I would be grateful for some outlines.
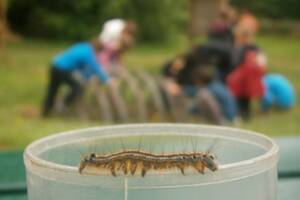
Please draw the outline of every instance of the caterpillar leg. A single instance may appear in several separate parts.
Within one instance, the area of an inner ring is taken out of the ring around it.
[[[205,168],[204,164],[200,161],[196,163],[195,163],[193,167],[199,172],[199,173],[204,174],[204,170]]]
[[[87,165],[86,163],[81,163],[79,167],[79,173],[81,174],[84,169]]]
[[[122,169],[122,168],[125,163],[124,161],[120,162],[116,162],[116,170],[118,170],[118,171]]]
[[[146,165],[145,164],[142,168],[141,172],[141,176],[144,177],[149,169],[150,169],[150,166]]]
[[[128,174],[128,167],[129,163],[125,161],[122,166],[122,170],[125,176],[126,175]]]
[[[182,175],[185,175],[184,168],[180,168]]]
[[[149,169],[143,168],[141,171],[141,175],[143,178],[146,174],[148,170]]]
[[[131,163],[129,167],[131,175],[134,175],[136,171],[137,167],[137,163],[135,162],[131,162]]]
[[[178,164],[177,166],[178,170],[179,168],[183,176],[184,175],[185,175],[184,169],[184,165]]]
[[[112,176],[116,177],[116,168],[115,164],[111,164],[110,169]]]

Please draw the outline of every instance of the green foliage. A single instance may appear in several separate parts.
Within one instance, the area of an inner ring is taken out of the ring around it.
[[[258,0],[254,1],[244,0],[231,0],[234,5],[238,6],[238,7],[251,9],[253,12],[260,16],[273,18],[286,19],[300,19],[300,1],[298,0]]]
[[[153,0],[149,1],[141,0],[87,0],[81,1],[59,0],[54,1],[50,0],[29,0],[23,1],[15,0],[11,0],[9,6],[8,13],[9,21],[13,29],[23,34],[35,37],[57,39],[69,39],[74,40],[85,39],[98,34],[104,21],[113,18],[119,17],[136,21],[139,27],[139,38],[145,41],[161,41],[167,39],[184,26],[186,19],[186,0]]]

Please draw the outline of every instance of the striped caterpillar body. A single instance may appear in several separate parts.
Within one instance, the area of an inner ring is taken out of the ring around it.
[[[109,170],[114,177],[118,174],[116,172],[122,171],[124,175],[130,174],[133,175],[139,172],[143,178],[149,170],[160,170],[175,169],[179,169],[184,176],[185,172],[185,168],[191,167],[203,174],[205,167],[212,171],[216,171],[218,167],[215,156],[209,153],[189,153],[167,154],[163,155],[159,154],[155,154],[139,151],[124,151],[120,152],[106,155],[99,155],[92,153],[86,156],[80,163],[79,169],[79,173],[82,173],[86,167],[94,167],[101,170]]]

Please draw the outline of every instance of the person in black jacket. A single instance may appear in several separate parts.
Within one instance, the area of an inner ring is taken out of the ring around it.
[[[162,73],[164,78],[163,85],[163,90],[171,96],[172,100],[178,103],[174,106],[183,106],[179,104],[182,102],[179,99],[184,96],[190,97],[195,99],[196,108],[204,118],[209,120],[216,124],[223,124],[224,122],[223,116],[220,109],[217,101],[206,87],[206,86],[211,80],[210,70],[211,68],[205,64],[196,66],[195,64],[197,58],[192,53],[184,55],[180,55],[176,57],[172,60],[167,63],[163,68]]]
[[[193,97],[199,96],[199,91],[205,90],[205,96],[210,95],[209,102],[205,103],[211,103],[210,111],[214,117],[215,121],[225,121],[223,120],[234,121],[237,116],[237,110],[235,101],[224,83],[222,83],[216,75],[215,65],[219,62],[218,57],[211,49],[204,45],[193,49],[187,54],[178,56],[173,60],[167,63],[164,67],[162,72],[165,78],[164,84],[165,90],[175,97],[183,95]]]

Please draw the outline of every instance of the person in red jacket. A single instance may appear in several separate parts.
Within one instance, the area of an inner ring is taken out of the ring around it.
[[[235,46],[233,64],[235,69],[231,72],[227,78],[227,83],[233,95],[236,97],[241,117],[244,119],[249,119],[251,112],[251,100],[258,99],[262,97],[264,93],[263,76],[265,72],[266,59],[262,52],[254,43],[254,37],[256,30],[254,30],[246,24],[241,21],[235,28],[234,35],[235,33]]]

